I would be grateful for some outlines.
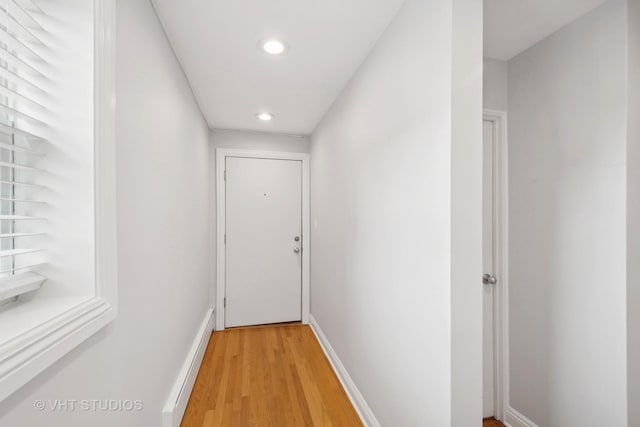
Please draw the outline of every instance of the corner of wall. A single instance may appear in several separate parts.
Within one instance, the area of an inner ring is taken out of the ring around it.
[[[482,298],[480,280],[482,273],[482,224],[480,212],[482,212],[482,124],[483,108],[482,89],[483,65],[482,2],[463,0],[454,0],[453,4],[452,75],[451,138],[451,359],[451,427],[462,427],[476,424],[482,417]]]
[[[640,123],[638,119],[640,115],[640,2],[635,0],[628,0],[627,5],[628,20],[627,73],[628,82],[627,117],[627,154],[628,158],[627,181],[627,328],[627,348],[628,426],[634,426],[640,425],[640,313],[638,309],[640,305],[640,267],[637,262],[640,257]]]

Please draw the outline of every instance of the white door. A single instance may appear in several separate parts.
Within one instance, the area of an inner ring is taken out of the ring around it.
[[[495,413],[495,392],[494,325],[494,285],[486,282],[491,282],[494,275],[494,232],[493,228],[494,222],[494,169],[493,165],[494,151],[494,126],[492,121],[483,121],[483,266],[485,277],[483,289],[483,418],[493,417]]]
[[[302,266],[302,161],[284,160],[226,157],[226,294],[225,327],[233,327],[297,321],[301,321]]]

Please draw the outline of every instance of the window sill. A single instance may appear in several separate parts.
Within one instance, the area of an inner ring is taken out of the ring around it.
[[[18,302],[4,309],[0,313],[0,347],[12,340],[42,325],[48,321],[72,309],[94,297],[93,295],[60,296],[46,295],[41,291],[32,296],[26,295],[20,298]]]
[[[52,317],[29,330],[0,345],[0,402],[38,374],[45,368],[102,328],[115,318],[117,312],[105,299],[98,297],[92,297],[57,315]]]

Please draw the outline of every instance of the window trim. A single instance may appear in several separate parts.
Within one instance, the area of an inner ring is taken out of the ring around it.
[[[94,155],[95,181],[95,283],[94,296],[70,309],[45,321],[38,326],[0,345],[0,402],[14,392],[81,343],[93,335],[117,317],[117,293],[116,187],[115,114],[115,0],[94,0],[95,50],[95,81],[94,85],[95,125]]]

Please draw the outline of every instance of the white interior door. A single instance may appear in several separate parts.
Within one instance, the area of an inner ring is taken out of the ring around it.
[[[494,277],[494,169],[493,165],[494,153],[494,124],[490,121],[483,121],[483,265],[484,273]],[[494,346],[494,286],[490,284],[483,284],[483,416],[486,418],[495,416],[495,369]]]
[[[233,327],[296,321],[301,321],[302,289],[302,161],[284,160],[226,157],[226,291],[225,327]]]

